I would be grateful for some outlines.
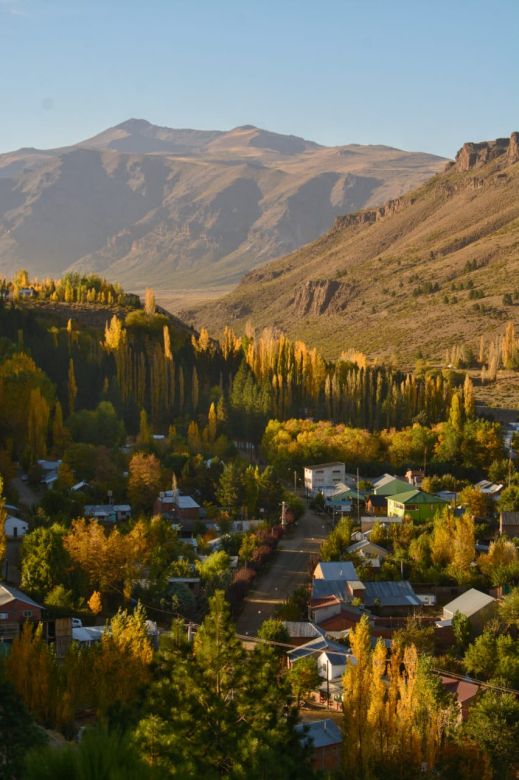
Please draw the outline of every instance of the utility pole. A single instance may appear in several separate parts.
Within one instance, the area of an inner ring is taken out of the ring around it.
[[[294,469],[293,476],[294,474],[294,491],[296,494],[297,490],[297,470]]]
[[[282,500],[281,506],[282,510],[281,511],[281,522],[282,528],[286,528],[286,502]]]

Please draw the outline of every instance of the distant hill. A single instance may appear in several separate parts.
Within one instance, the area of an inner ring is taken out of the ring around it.
[[[157,288],[195,288],[234,285],[244,273],[266,261],[291,251],[327,231],[337,216],[396,197],[428,179],[443,166],[444,160],[433,155],[408,152],[383,146],[324,147],[296,136],[278,134],[247,125],[226,132],[162,128],[143,120],[132,119],[73,146],[49,150],[23,149],[0,156],[0,273],[8,274],[21,265],[37,276],[58,275],[70,269],[99,273],[135,290],[151,284]]]
[[[216,303],[182,314],[198,325],[205,324],[216,332],[227,323],[240,332],[249,318],[257,327],[273,326],[319,347],[331,357],[349,348],[365,350],[371,355],[390,357],[393,353],[410,362],[419,355],[440,357],[447,346],[467,341],[475,345],[480,335],[501,332],[508,318],[519,322],[519,133],[513,133],[512,137],[484,143],[466,143],[446,170],[411,192],[380,207],[339,218],[332,229],[320,239],[283,258],[250,272],[233,292]]]

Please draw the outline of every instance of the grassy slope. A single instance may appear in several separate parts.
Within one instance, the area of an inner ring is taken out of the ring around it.
[[[503,306],[502,295],[519,288],[519,163],[507,167],[502,158],[461,174],[454,168],[436,176],[420,188],[402,198],[404,208],[371,224],[354,225],[333,230],[322,238],[283,258],[250,273],[234,291],[219,302],[185,312],[184,316],[200,326],[206,324],[214,333],[229,323],[239,332],[249,318],[258,327],[273,326],[321,348],[330,358],[351,346],[375,356],[397,355],[400,361],[411,363],[420,351],[427,357],[440,357],[447,346],[465,341],[476,343],[481,333],[489,335],[502,330],[504,322],[511,318],[519,323],[519,306]],[[322,315],[306,314],[296,299],[307,281],[336,280],[343,284],[334,301],[345,308],[339,311],[332,305]],[[469,290],[453,292],[451,286],[470,281],[485,297],[476,300],[469,298]],[[413,289],[428,282],[439,285],[439,292],[414,297]],[[466,262],[476,260],[481,266],[477,270],[465,272]],[[445,294],[457,297],[457,303],[444,303]],[[474,304],[484,305],[486,312],[474,310]]]

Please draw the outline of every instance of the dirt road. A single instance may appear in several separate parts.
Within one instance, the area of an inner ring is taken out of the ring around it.
[[[271,617],[279,604],[287,599],[296,588],[309,580],[308,566],[310,557],[318,553],[321,541],[328,535],[331,529],[331,519],[326,515],[317,515],[308,509],[295,527],[291,528],[278,546],[275,556],[268,570],[258,576],[244,603],[243,610],[237,621],[237,629],[240,634],[255,635],[263,621]]]

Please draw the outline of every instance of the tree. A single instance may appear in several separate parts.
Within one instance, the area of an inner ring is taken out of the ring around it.
[[[75,405],[78,391],[74,367],[74,363],[72,358],[69,359],[68,378],[68,395],[69,415],[73,414],[75,410]]]
[[[27,780],[68,780],[74,778],[85,780],[100,780],[98,778],[134,780],[160,780],[165,776],[158,769],[150,767],[143,761],[129,734],[116,730],[109,731],[105,725],[99,725],[93,728],[88,728],[78,745],[67,744],[58,748],[54,746],[43,749],[33,749],[27,755],[23,777]]]
[[[100,591],[94,591],[88,600],[88,606],[90,610],[95,616],[99,615],[102,611],[102,597]]]
[[[2,776],[7,779],[21,777],[23,761],[27,751],[36,746],[44,744],[46,740],[43,731],[36,727],[21,698],[15,691],[11,683],[7,680],[0,666],[0,764]]]
[[[222,507],[232,512],[236,511],[237,507],[241,505],[242,494],[241,479],[241,470],[237,462],[231,461],[225,465],[220,478],[216,493],[216,497]]]
[[[498,507],[500,511],[511,511],[515,512],[519,511],[519,486],[515,485],[511,485],[511,486],[504,488],[498,501]]]
[[[70,559],[64,547],[65,530],[60,524],[53,524],[50,528],[40,527],[33,530],[23,538],[21,549],[21,588],[39,600],[44,600],[54,587],[66,583],[66,572],[70,565]]]
[[[506,628],[509,629],[512,627],[519,630],[519,587],[515,587],[503,599],[498,606],[500,619]]]
[[[460,492],[458,498],[460,505],[466,507],[470,514],[475,518],[487,518],[494,512],[494,504],[491,498],[476,487],[469,485]]]
[[[205,590],[208,595],[212,595],[218,589],[225,589],[230,580],[231,575],[230,564],[230,557],[225,551],[221,550],[212,553],[203,561],[196,560],[196,567],[204,585]]]
[[[161,470],[160,463],[154,454],[148,454],[141,452],[135,452],[131,459],[129,466],[129,472],[128,493],[133,509],[136,513],[143,512],[150,512],[159,493],[161,481]]]
[[[159,654],[156,679],[150,689],[145,713],[136,730],[136,738],[149,764],[165,769],[169,776],[215,780],[220,777],[271,777],[275,780],[294,780],[311,776],[306,753],[301,747],[294,728],[297,715],[291,704],[287,682],[275,654],[265,647],[249,652],[245,651],[235,633],[223,593],[219,591],[209,601],[209,611],[192,644],[188,643],[183,623],[175,623]]]
[[[144,306],[145,314],[150,317],[154,316],[156,311],[155,296],[153,289],[149,288],[146,288],[145,293],[145,299]]]
[[[7,515],[5,507],[5,501],[3,495],[3,479],[0,474],[0,565],[5,557],[6,551],[5,522]]]
[[[60,456],[63,454],[67,441],[67,432],[64,426],[62,407],[59,401],[56,401],[54,412],[54,416],[52,424],[52,445],[54,453]]]
[[[308,656],[294,662],[288,673],[288,678],[297,707],[299,708],[301,704],[310,693],[318,688],[321,682],[321,679],[318,672],[316,657]]]
[[[153,442],[153,438],[151,429],[148,420],[147,414],[145,409],[141,409],[140,413],[139,422],[139,432],[137,438],[137,445],[142,448],[147,448],[151,446]]]
[[[147,633],[146,614],[141,605],[137,605],[133,613],[120,609],[110,622],[109,629],[102,634],[100,651],[96,656],[94,661],[93,676],[98,710],[99,714],[106,714],[114,705],[131,706],[137,702],[150,680],[150,667],[153,657],[153,651]]]
[[[457,610],[452,619],[452,629],[457,648],[460,653],[465,651],[472,637],[473,633],[471,624],[469,618]]]
[[[7,672],[8,678],[24,702],[26,707],[39,722],[51,725],[56,693],[53,658],[49,647],[45,641],[42,634],[43,624],[39,624],[36,628],[27,621],[22,627],[20,633],[14,640],[7,661]]]
[[[274,642],[282,644],[290,644],[290,637],[287,629],[283,621],[273,618],[271,618],[264,621],[258,631],[258,637],[267,642]],[[285,656],[286,648],[278,647],[273,649],[281,656]]]
[[[497,780],[505,780],[513,777],[513,766],[519,762],[519,702],[513,694],[502,694],[495,692],[486,692],[471,708],[464,732],[474,743],[482,748],[488,756],[493,770],[493,777]]]

